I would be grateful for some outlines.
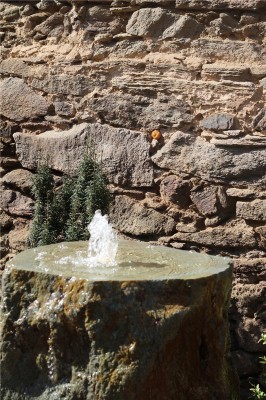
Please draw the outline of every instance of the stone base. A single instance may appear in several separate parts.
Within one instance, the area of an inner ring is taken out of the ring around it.
[[[41,273],[13,270],[5,271],[4,280],[2,350],[1,392],[3,400],[57,399],[102,400],[220,400],[239,399],[237,378],[229,357],[229,332],[227,315],[231,289],[231,268],[223,272],[209,277],[190,280],[104,282],[89,282],[85,280],[55,276]]]

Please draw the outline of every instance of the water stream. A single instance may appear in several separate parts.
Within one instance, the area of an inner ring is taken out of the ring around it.
[[[118,242],[117,235],[112,226],[108,221],[107,215],[102,215],[100,210],[97,210],[91,222],[88,226],[88,229],[90,233],[90,236],[88,248],[88,263],[89,267],[113,266],[116,265],[116,257],[118,246]]]

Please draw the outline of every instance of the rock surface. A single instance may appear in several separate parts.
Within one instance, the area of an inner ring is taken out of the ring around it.
[[[30,171],[23,169],[16,169],[12,171],[11,171],[5,175],[2,179],[2,182],[9,187],[13,187],[27,194],[31,191],[33,175]]]
[[[246,220],[261,221],[266,221],[266,200],[255,200],[251,202],[237,202],[236,207],[236,212],[237,216]]]
[[[184,398],[195,400],[214,398],[222,400],[238,399],[238,383],[228,356],[228,330],[227,309],[229,304],[231,285],[230,267],[225,271],[203,278],[187,280],[90,282],[76,278],[65,278],[41,273],[15,270],[5,272],[4,281],[5,287],[2,356],[1,368],[2,374],[1,392],[3,400],[13,399],[18,400],[22,391],[24,400],[60,397],[67,399],[80,398],[120,400],[143,400],[151,396],[156,400],[175,400],[177,393]]]
[[[48,105],[44,98],[33,91],[22,79],[16,78],[9,78],[0,83],[1,101],[1,109],[0,111],[2,115],[12,120],[17,121],[21,121],[28,118],[41,115],[45,115],[48,109]]]
[[[124,233],[140,236],[151,236],[155,234],[158,235],[168,235],[174,232],[175,225],[175,221],[170,217],[165,216],[157,211],[148,208],[140,204],[133,200],[128,199],[126,196],[116,196],[115,203],[112,210],[111,217],[111,221],[118,230]]]
[[[266,181],[266,149],[251,149],[247,152],[245,148],[228,148],[212,144],[200,137],[195,138],[189,134],[181,132],[177,132],[173,134],[168,143],[152,157],[153,162],[161,168],[166,168],[178,174],[184,173],[195,175],[206,181],[217,182],[240,185],[264,185]]]
[[[153,181],[153,168],[149,158],[149,146],[145,135],[135,131],[131,131],[121,128],[118,129],[111,127],[98,124],[90,124],[84,123],[74,127],[67,131],[47,131],[37,136],[27,135],[20,133],[14,134],[18,157],[24,167],[31,169],[36,169],[41,160],[48,160],[48,165],[55,170],[65,172],[75,172],[80,164],[80,161],[86,153],[89,143],[91,143],[92,150],[95,155],[97,161],[102,163],[103,167],[111,182],[124,185],[129,183],[133,186],[151,186]]]
[[[204,128],[206,128],[212,130],[227,130],[234,129],[235,127],[235,119],[233,115],[223,114],[214,114],[202,120],[200,125]]]

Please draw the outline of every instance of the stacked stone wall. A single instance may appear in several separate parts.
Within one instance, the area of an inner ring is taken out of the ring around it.
[[[1,251],[3,263],[15,253],[25,248],[34,203],[30,192],[32,176],[41,160],[47,159],[59,184],[62,172],[75,170],[86,149],[88,138],[93,138],[96,154],[108,175],[114,198],[111,214],[112,221],[120,232],[144,240],[151,240],[173,247],[230,256],[234,259],[234,279],[231,310],[232,352],[243,385],[243,397],[249,377],[258,376],[260,369],[258,358],[264,348],[258,341],[266,321],[265,297],[266,289],[266,107],[266,4],[265,0],[215,1],[185,0],[79,1],[39,1],[0,2],[1,33],[0,91],[1,95],[1,172],[3,193],[1,197]]]

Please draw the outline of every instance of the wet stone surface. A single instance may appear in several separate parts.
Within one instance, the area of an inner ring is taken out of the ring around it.
[[[92,282],[85,279],[62,277],[41,272],[12,269],[6,270],[4,277],[2,365],[2,400],[51,399],[55,398],[76,399],[140,400],[150,398],[158,400],[174,400],[178,392],[181,399],[202,400],[214,398],[222,400],[238,399],[238,383],[229,358],[229,335],[227,313],[231,289],[231,268],[225,263],[221,271],[198,279],[129,280]]]

